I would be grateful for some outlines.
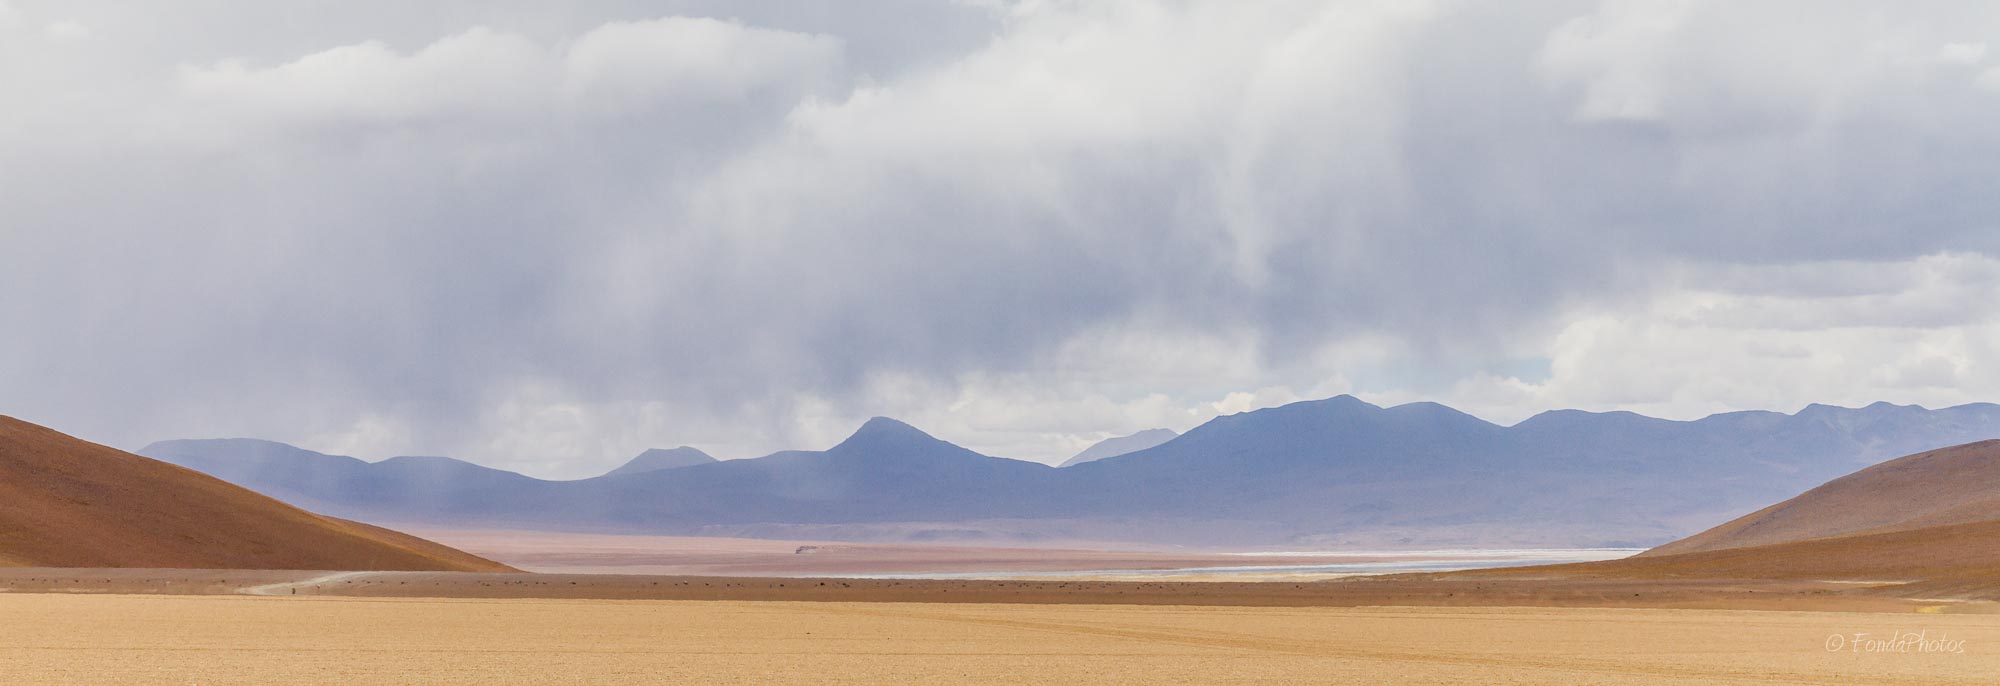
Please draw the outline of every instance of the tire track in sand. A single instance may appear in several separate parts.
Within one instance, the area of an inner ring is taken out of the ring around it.
[[[373,574],[377,572],[355,571],[329,573],[300,580],[281,582],[241,588],[237,592],[245,595],[264,596],[294,595],[298,589],[314,586],[331,584]]]

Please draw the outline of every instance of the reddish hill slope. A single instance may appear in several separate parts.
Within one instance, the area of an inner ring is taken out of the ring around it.
[[[1953,525],[2000,521],[2000,440],[1989,440],[1920,453],[1892,460],[1834,480],[1798,496],[1701,533],[1648,551],[1646,557],[1772,545],[1828,538],[1905,531]]]
[[[451,548],[386,529],[313,514],[197,472],[89,442],[10,417],[0,416],[0,566],[216,568],[345,570],[508,571],[508,567]]]
[[[1624,559],[1600,562],[1460,572],[1459,577],[1575,576],[1653,580],[1723,579],[1844,580],[1872,582],[1906,597],[1952,597],[2000,600],[2000,441],[1983,441],[1911,455],[1855,472],[1785,501],[1688,538]]]

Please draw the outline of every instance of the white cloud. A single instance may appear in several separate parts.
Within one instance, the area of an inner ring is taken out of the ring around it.
[[[1979,255],[1945,254],[1892,263],[1841,262],[1811,265],[1830,293],[1798,288],[1796,267],[1694,266],[1675,285],[1634,302],[1610,304],[1570,315],[1547,351],[1551,375],[1535,383],[1484,373],[1465,378],[1435,397],[1490,419],[1510,423],[1546,409],[1628,410],[1685,420],[1716,412],[1749,409],[1795,410],[1809,401],[1858,406],[1881,400],[1939,407],[1993,399],[1992,389],[2000,388],[2000,260]],[[1891,283],[1881,291],[1847,293],[1838,281],[1876,281],[1886,275]],[[1735,290],[1715,290],[1718,281],[1734,286]]]
[[[51,23],[44,27],[43,33],[47,38],[57,41],[70,41],[79,40],[89,37],[91,33],[89,27],[74,21],[64,20]],[[0,23],[4,23],[6,19],[0,19]],[[7,11],[0,8],[0,13]]]
[[[1986,43],[1954,42],[1942,46],[1937,53],[1937,60],[1949,64],[1975,64],[1981,62],[1985,55],[1987,48]]]
[[[394,123],[424,120],[459,122],[491,113],[513,113],[547,90],[553,78],[545,51],[527,38],[476,27],[439,40],[411,54],[402,56],[380,41],[330,48],[275,67],[258,68],[237,59],[209,66],[182,66],[179,79],[183,90],[198,101],[226,107],[225,113],[276,118],[281,123],[301,121],[317,124]]]
[[[207,116],[247,118],[277,126],[300,124],[312,126],[428,124],[457,127],[495,121],[514,128],[530,127],[575,108],[594,114],[640,114],[667,102],[708,102],[737,99],[774,87],[791,98],[822,87],[841,70],[841,42],[830,37],[756,28],[719,20],[674,17],[644,21],[607,23],[560,45],[543,45],[523,35],[479,27],[448,36],[405,55],[376,40],[332,48],[268,68],[238,60],[180,67],[179,84]]]
[[[1604,3],[1596,14],[1570,19],[1551,34],[1539,60],[1543,75],[1555,82],[1580,82],[1583,93],[1575,114],[1581,120],[1655,119],[1663,115],[1673,67],[1669,55],[1693,3],[1684,0],[1659,2],[1617,1]]]
[[[1937,41],[1940,35],[1963,35],[1955,23],[1977,26],[1994,21],[1990,13],[1966,6],[1897,15],[1837,12],[1809,22],[1810,30],[1797,30],[1800,16],[1828,9],[1823,4],[1778,2],[1749,5],[1698,0],[1607,0],[1585,15],[1568,20],[1550,32],[1537,57],[1537,71],[1544,81],[1574,98],[1576,120],[1640,122],[1663,126],[1682,136],[1720,138],[1739,146],[1747,136],[1820,136],[1852,119],[1905,118],[1921,122],[1929,115],[1900,106],[1911,99],[1935,99],[1960,88],[1956,76],[1940,82],[1939,72],[1980,62],[1986,51],[1983,43]]]
[[[1993,67],[1985,70],[1978,76],[1975,82],[1980,87],[1990,91],[2000,91],[2000,67]]]
[[[408,454],[413,447],[416,433],[405,419],[374,414],[365,414],[345,427],[303,438],[297,446],[327,454],[360,457],[364,459],[379,459]]]
[[[675,17],[637,22],[614,22],[589,31],[567,46],[563,60],[564,88],[573,96],[613,110],[640,110],[665,98],[703,100],[736,99],[776,85],[793,94],[814,92],[824,87],[841,71],[842,41],[833,37],[747,27],[737,22],[700,18]]]

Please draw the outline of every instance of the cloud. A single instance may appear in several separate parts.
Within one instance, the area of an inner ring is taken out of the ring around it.
[[[87,26],[73,21],[64,20],[51,23],[44,27],[43,34],[49,39],[59,41],[68,41],[79,40],[89,37],[91,32]],[[3,18],[0,22],[5,22]]]
[[[666,18],[646,21],[609,23],[584,34],[568,46],[562,63],[566,89],[573,98],[603,101],[602,106],[624,110],[641,109],[664,97],[708,100],[739,99],[761,90],[779,88],[792,95],[815,92],[842,71],[842,41],[834,37],[746,27],[741,23],[699,18]]]
[[[1860,6],[1691,2],[1527,6],[1369,1],[986,3],[586,3],[498,8],[366,1],[277,22],[256,2],[169,9],[118,3],[64,3],[91,39],[55,42],[34,29],[58,20],[38,4],[0,14],[0,83],[16,106],[0,110],[0,318],[29,335],[0,336],[0,399],[6,411],[127,447],[170,436],[253,435],[366,454],[451,453],[556,476],[592,473],[646,447],[691,443],[730,456],[829,444],[869,415],[892,414],[990,453],[1056,461],[1098,437],[1160,426],[1182,429],[1222,411],[1350,391],[1378,400],[1440,398],[1500,419],[1563,404],[1672,413],[1873,399],[1944,401],[1993,393],[1985,309],[2000,212],[2000,119],[1982,39],[2000,26],[1992,7],[1964,2],[1904,14]]]
[[[668,103],[731,101],[774,88],[793,99],[827,84],[841,69],[841,41],[831,37],[755,28],[720,20],[677,17],[634,22],[616,22],[597,27],[560,46],[542,46],[526,36],[477,27],[438,40],[404,56],[378,40],[322,50],[276,66],[259,68],[238,60],[180,67],[179,86],[207,116],[221,116],[233,127],[244,118],[268,119],[271,126],[414,125],[461,127],[498,120],[515,128],[533,127],[551,116],[573,113],[632,116],[651,112]]]
[[[1987,49],[1986,43],[1962,42],[1945,43],[1939,50],[1936,58],[1942,62],[1953,64],[1977,64],[1983,60]]]
[[[1557,82],[1574,81],[1582,84],[1583,95],[1575,114],[1581,120],[1658,119],[1663,113],[1668,65],[1662,53],[1674,43],[1692,4],[1685,2],[1608,2],[1596,15],[1573,18],[1562,24],[1551,36],[1541,56],[1541,67],[1546,77]]]
[[[216,106],[231,126],[241,126],[230,118],[272,118],[272,124],[396,124],[425,120],[456,126],[490,113],[516,113],[533,102],[537,91],[546,90],[553,75],[542,48],[522,37],[476,28],[437,41],[409,55],[400,55],[382,43],[370,42],[338,47],[307,55],[278,66],[260,69],[234,59],[208,66],[184,66],[179,76],[182,89],[195,100]]]
[[[1976,83],[1981,87],[1990,91],[2000,91],[2000,67],[1993,67],[1982,72],[1977,78]]]
[[[1812,402],[1858,406],[1881,400],[1939,407],[1994,400],[1990,391],[2000,384],[2000,260],[1981,255],[1941,254],[1900,261],[1761,267],[1702,265],[1685,268],[1676,282],[1637,301],[1571,313],[1550,344],[1548,377],[1534,382],[1490,373],[1469,377],[1436,397],[1490,419],[1512,422],[1546,409],[1631,410],[1683,420],[1741,408],[1792,411]],[[1881,286],[1857,294],[1836,283],[1825,289],[1799,288],[1795,283],[1802,267],[1827,280],[1882,276]],[[1386,393],[1376,399],[1393,402],[1406,396]]]

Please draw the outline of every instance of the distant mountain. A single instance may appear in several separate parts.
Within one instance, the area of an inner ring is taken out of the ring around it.
[[[569,481],[546,481],[443,458],[395,458],[375,463],[245,439],[163,441],[144,448],[142,453],[209,473],[291,502],[342,515],[379,521],[554,526],[691,533],[701,526],[878,522],[937,515],[945,520],[994,515],[1016,504],[1005,493],[1055,469],[1043,464],[980,455],[888,418],[874,418],[843,442],[825,451],[788,451],[750,460],[719,461],[681,468]],[[411,460],[431,461],[433,467],[453,466],[450,473],[404,469]],[[1002,489],[983,488],[979,484],[1000,484]]]
[[[1019,512],[1023,493],[1053,482],[1054,468],[1038,463],[984,456],[933,437],[902,422],[880,417],[868,421],[848,439],[824,451],[788,451],[757,459],[728,461],[619,478],[599,478],[561,484],[559,501],[567,508],[557,516],[590,523],[665,524],[676,527],[784,523],[821,524],[960,520],[1011,515]]]
[[[1170,429],[1156,428],[1142,431],[1126,436],[1110,438],[1096,443],[1058,465],[1058,467],[1069,467],[1074,465],[1127,454],[1151,448],[1176,438],[1179,434]]]
[[[13,418],[0,416],[0,566],[210,568],[337,570],[507,571],[505,566],[422,539],[373,526],[316,515],[197,472],[89,442]]]
[[[1738,548],[1984,522],[2000,522],[2000,440],[1990,440],[1915,454],[1876,465],[1818,486],[1798,496],[1744,516],[1704,532],[1648,551],[1649,556]],[[1991,543],[2000,547],[2000,538]]]
[[[628,475],[714,463],[719,460],[697,449],[685,445],[670,449],[650,449],[635,457],[620,467],[608,472],[603,476]]]
[[[1511,426],[1496,425],[1432,402],[1384,408],[1344,396],[1220,417],[1154,447],[1061,468],[976,454],[893,420],[876,418],[834,448],[566,482],[546,482],[457,462],[451,475],[421,474],[255,442],[170,442],[148,447],[144,453],[195,467],[287,500],[373,521],[526,526],[663,533],[863,540],[1088,540],[1200,545],[1304,547],[1378,547],[1654,545],[1687,535],[1889,457],[2000,436],[2000,406],[1979,404],[1936,410],[1880,403],[1863,408],[1809,407],[1797,413],[1740,412],[1675,422],[1622,412],[1552,411]]]
[[[143,455],[200,471],[313,511],[373,521],[404,522],[431,519],[436,513],[490,511],[504,501],[532,502],[551,482],[446,457],[396,457],[373,463],[346,456],[332,456],[279,443],[252,439],[200,439],[156,442],[140,450]]]

